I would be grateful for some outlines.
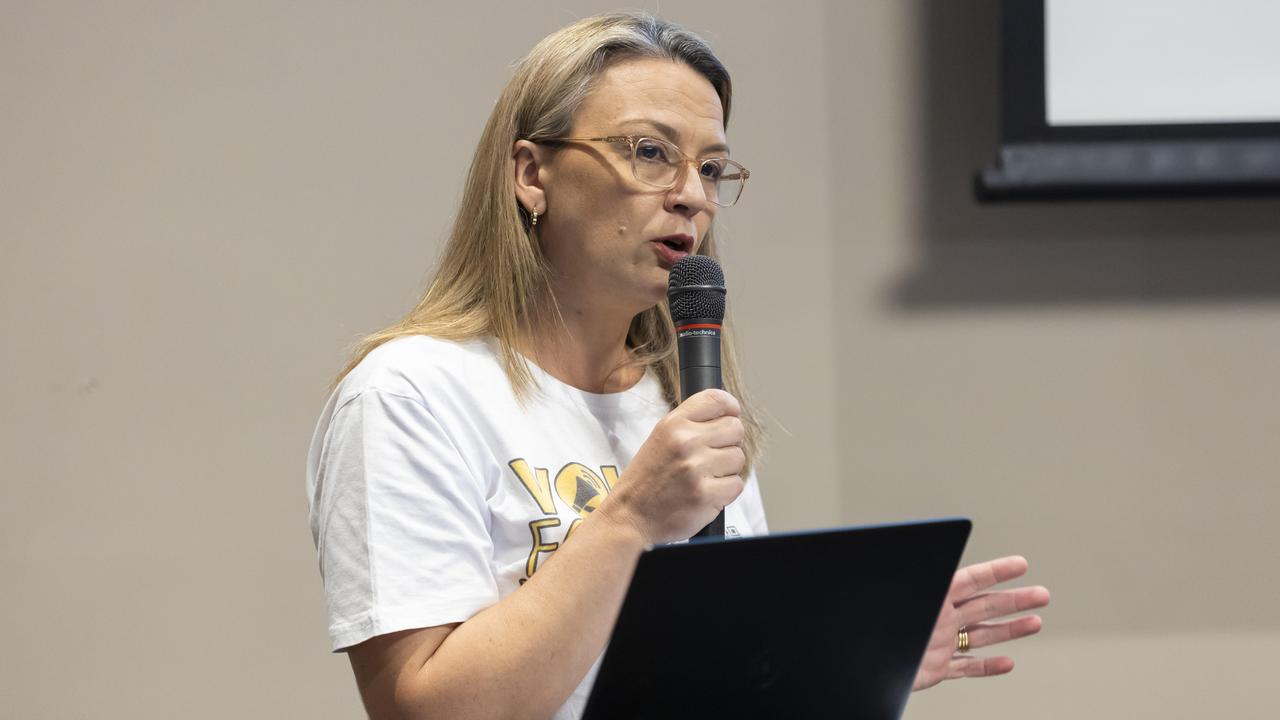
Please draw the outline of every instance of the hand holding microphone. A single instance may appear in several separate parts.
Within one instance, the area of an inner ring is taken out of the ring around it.
[[[740,409],[737,399],[722,390],[712,389],[697,394],[683,402],[659,421],[623,473],[618,483],[596,512],[629,522],[648,543],[660,544],[687,539],[714,520],[724,507],[740,495],[745,485],[741,475],[746,459],[742,447],[744,428],[738,416]]]
[[[703,256],[685,256],[672,269],[668,295],[677,336],[682,402],[656,425],[623,474],[621,481],[600,510],[627,518],[650,543],[661,543],[693,537],[722,537],[724,533],[724,507],[738,497],[745,485],[741,473],[747,461],[742,446],[745,437],[738,400],[723,390],[720,362],[720,336],[725,310],[725,291],[722,271],[713,259]]]
[[[689,255],[677,262],[671,270],[668,291],[668,298],[677,338],[682,402],[700,392],[709,389],[723,389],[721,366],[721,335],[727,293],[722,269],[714,259],[705,256]],[[713,521],[694,535],[694,537],[724,537],[724,514],[723,509]]]

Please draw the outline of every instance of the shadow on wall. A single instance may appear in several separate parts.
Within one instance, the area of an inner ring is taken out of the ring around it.
[[[984,306],[1017,306],[1203,302],[1280,301],[1280,198],[1173,199],[980,205],[972,198],[971,174],[993,159],[999,142],[999,0],[961,3],[921,2],[917,7],[920,62],[921,164],[916,195],[920,198],[917,237],[921,244],[919,264],[897,283],[889,302],[905,311],[933,311]]]

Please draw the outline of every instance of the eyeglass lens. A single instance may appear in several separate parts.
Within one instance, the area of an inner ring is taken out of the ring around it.
[[[674,185],[684,164],[684,157],[676,147],[667,142],[650,138],[639,138],[633,148],[633,169],[637,179],[651,185],[668,188]],[[718,205],[726,207],[734,204],[740,195],[744,182],[744,175],[742,166],[726,158],[713,158],[700,161],[698,171],[709,200]]]

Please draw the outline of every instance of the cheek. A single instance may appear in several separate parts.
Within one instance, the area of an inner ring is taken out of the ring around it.
[[[701,252],[705,244],[706,236],[710,229],[712,224],[712,217],[700,218],[695,221],[695,225],[697,229],[698,236],[695,248],[695,252]]]

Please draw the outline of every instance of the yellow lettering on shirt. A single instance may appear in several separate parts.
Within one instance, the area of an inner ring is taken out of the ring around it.
[[[529,525],[533,539],[533,544],[526,565],[526,578],[532,577],[538,566],[538,560],[541,553],[552,553],[559,547],[559,543],[545,541],[542,536],[543,528],[557,527],[561,524],[559,518],[544,518],[537,520],[531,521]]]
[[[616,486],[619,479],[619,474],[617,469],[615,466],[607,465],[601,467],[604,479],[611,491]]]
[[[571,536],[584,519],[594,511],[619,481],[619,472],[615,465],[600,466],[600,474],[582,463],[570,462],[558,471],[553,483],[548,469],[531,466],[524,458],[515,458],[507,464],[546,517],[528,522],[533,542],[527,559],[525,577],[518,580],[522,586],[537,571],[542,555],[553,553]],[[560,542],[552,541],[543,535],[548,529],[560,527],[561,523],[555,503],[555,496],[580,515],[570,523]]]
[[[549,472],[542,468],[531,468],[527,461],[522,458],[518,458],[510,461],[509,465],[544,514],[551,515],[556,514],[549,477]]]

